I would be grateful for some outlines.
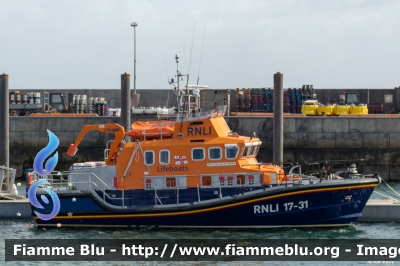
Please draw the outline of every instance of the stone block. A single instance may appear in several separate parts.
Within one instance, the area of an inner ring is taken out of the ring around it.
[[[296,119],[295,126],[295,132],[298,133],[318,133],[322,132],[322,118],[306,117],[302,118],[300,118]]]
[[[391,165],[389,171],[389,181],[399,182],[400,180],[400,164],[398,165]],[[378,174],[380,174],[379,171]]]
[[[36,129],[36,123],[35,118],[31,117],[10,117],[10,122],[9,120],[10,126],[10,132],[28,132],[26,131],[34,132]]]
[[[243,120],[243,127],[244,129],[249,128],[254,128],[258,136],[263,139],[267,137],[272,136],[273,132],[273,119],[269,118],[259,118],[255,120],[253,119],[249,119]]]
[[[377,130],[377,132],[388,133],[395,133],[400,132],[400,119],[396,118],[385,118],[383,117],[376,120]]]
[[[214,90],[201,90],[201,94],[200,94],[202,102],[203,101],[213,101],[214,99],[214,94],[215,94]]]
[[[80,132],[85,124],[86,124],[86,118],[71,117],[67,119],[64,119],[62,125],[61,130],[64,131],[72,132],[76,131]]]
[[[102,133],[95,131],[91,131],[86,133],[79,145],[78,148],[87,147],[105,147],[105,144],[100,141],[104,138],[102,136],[100,139],[100,135],[108,134],[106,133]],[[74,132],[73,137],[73,143],[76,141],[80,133],[81,132]]]
[[[364,159],[363,149],[358,149],[344,148],[340,149],[334,148],[336,149],[326,149],[320,150],[322,160],[345,160],[360,159]]]
[[[389,133],[389,137],[390,137],[389,141],[389,145],[391,149],[396,149],[400,148],[400,133]]]
[[[381,118],[349,118],[349,128],[350,132],[366,133],[369,132],[378,132],[377,129],[377,120]]]
[[[226,123],[227,121],[228,126],[233,132],[237,132],[241,130],[240,128],[242,124],[242,118],[236,117],[228,117],[230,118],[226,118]]]
[[[242,135],[247,136],[251,136],[253,132],[256,132],[257,136],[261,136],[261,134],[263,131],[263,126],[265,122],[265,119],[263,118],[243,118],[242,123],[243,123],[241,136]]]
[[[74,132],[57,132],[57,134],[54,134],[58,137],[60,144],[59,142],[59,147],[62,148],[68,148],[71,143],[74,143],[75,139],[74,138]],[[66,150],[65,151],[66,153]]]
[[[85,123],[89,125],[98,124],[108,124],[113,123],[114,120],[115,122],[115,119],[118,119],[119,122],[120,118],[121,117],[116,118],[106,116],[108,117],[94,117],[86,118],[86,119]],[[83,126],[78,130],[74,130],[78,132],[80,132],[81,131]]]
[[[261,147],[258,153],[257,157],[256,157],[259,162],[266,162],[264,163],[272,162],[273,158],[272,151],[272,149],[262,148]]]
[[[323,150],[319,149],[307,149],[299,148],[295,150],[295,161],[302,165],[313,162],[314,161],[318,161],[323,160]]]
[[[345,118],[335,117],[324,117],[326,118],[322,119],[322,132],[337,132],[337,133],[341,132],[345,132],[345,133],[349,132],[349,119]]]
[[[400,164],[400,152],[395,149],[364,149],[366,148],[362,149],[364,159],[366,164],[388,165],[393,165]]]
[[[23,132],[10,132],[9,135],[9,143],[10,149],[13,148],[11,149],[22,147],[24,146],[23,141]]]
[[[288,162],[297,162],[296,159],[296,150],[294,149],[284,149],[283,152],[283,162],[287,163]]]
[[[336,142],[335,147],[338,148],[348,148],[361,149],[363,146],[363,141],[362,143],[363,138],[362,137],[362,133],[335,133],[336,137]]]
[[[41,146],[39,145],[43,142],[39,142],[39,133],[37,132],[23,132],[23,143],[24,147],[29,148],[36,148]],[[46,144],[47,146],[47,141]]]
[[[66,122],[67,117],[60,118],[52,117],[31,117],[36,120],[36,131],[39,132],[45,132],[48,130],[49,130],[53,132],[58,132],[62,131],[62,125],[65,120]]]
[[[389,166],[381,165],[364,165],[362,171],[363,174],[372,174],[376,172],[377,172],[379,176],[381,176],[384,180],[389,181],[390,181],[390,168]]]
[[[283,145],[284,149],[291,148],[297,148],[297,133],[293,133],[285,132],[283,134],[284,139],[283,140]],[[272,143],[267,147],[271,147],[272,149]]]
[[[390,134],[388,133],[362,133],[363,148],[375,148],[380,149],[389,148],[389,138]]]
[[[335,148],[335,133],[297,133],[297,147],[300,148],[323,149],[321,148]]]
[[[296,132],[295,121],[297,120],[293,118],[285,118],[284,116],[283,123],[283,129],[284,133],[292,133]]]
[[[92,148],[88,149],[87,154],[86,152],[86,157],[87,161],[104,161],[104,148]]]

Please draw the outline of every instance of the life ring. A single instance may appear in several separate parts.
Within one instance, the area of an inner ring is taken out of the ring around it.
[[[33,181],[32,175],[30,171],[28,174],[27,185],[28,188],[32,185]]]

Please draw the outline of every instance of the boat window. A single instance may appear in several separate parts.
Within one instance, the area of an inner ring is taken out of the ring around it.
[[[235,159],[237,156],[239,149],[237,146],[234,146],[230,147],[226,147],[225,154],[227,159]]]
[[[254,183],[254,175],[249,175],[248,178],[248,184],[250,185],[254,185],[255,181]]]
[[[253,155],[254,153],[255,157],[257,155],[260,148],[260,145],[256,145],[254,151]]]
[[[145,165],[153,165],[154,163],[154,152],[152,151],[145,151],[144,154],[144,160]]]
[[[233,186],[233,176],[228,176],[227,179],[227,185],[229,186]]]
[[[204,160],[205,155],[205,151],[204,148],[195,148],[193,149],[192,150],[192,160],[195,161],[199,161]]]
[[[165,165],[170,163],[170,152],[167,150],[161,150],[159,154],[159,158],[160,164]]]
[[[203,176],[202,179],[202,186],[211,186],[211,176]]]
[[[249,149],[249,155],[248,153],[249,157],[250,157],[254,155],[254,153],[256,146],[251,146]]]
[[[152,179],[147,178],[145,181],[146,188],[152,188]]]
[[[242,156],[242,157],[246,157],[248,153],[249,149],[248,145],[247,147],[246,145],[243,151]]]
[[[237,178],[237,185],[244,185],[245,183],[245,176],[243,175],[238,175]]]
[[[219,178],[220,186],[224,186],[225,184],[225,177],[224,176],[220,176]]]
[[[214,148],[209,148],[209,159],[212,160],[218,160],[222,158],[222,152],[221,148],[217,147],[212,147]]]
[[[166,178],[166,187],[176,187],[176,178]]]

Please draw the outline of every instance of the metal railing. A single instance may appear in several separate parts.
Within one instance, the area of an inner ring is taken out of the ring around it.
[[[0,166],[0,178],[1,184],[0,191],[3,192],[7,193],[11,193],[13,189],[13,185],[15,181],[16,170],[15,169],[4,166]]]
[[[55,190],[62,188],[66,188],[66,190],[71,191],[77,190],[79,186],[83,184],[91,193],[96,194],[96,190],[100,191],[103,196],[102,198],[104,203],[106,203],[106,197],[110,200],[121,200],[123,209],[125,206],[125,200],[131,198],[125,198],[125,193],[123,189],[121,198],[114,197],[110,197],[106,191],[107,190],[114,190],[116,189],[109,186],[95,174],[93,172],[87,173],[72,173],[68,171],[62,172],[63,173],[53,171],[53,172],[44,177],[40,176],[36,172],[32,172],[33,182],[41,179],[46,179],[51,185],[44,185],[44,187]],[[74,178],[79,178],[81,181],[74,180]],[[88,179],[82,182],[82,178],[86,178]],[[61,178],[53,178],[54,175]],[[66,175],[67,179],[63,179]]]
[[[223,117],[226,111],[227,106],[220,106],[210,111],[203,111],[199,112],[197,111],[194,113],[189,113],[185,110],[186,111],[179,111],[177,115],[176,120],[177,122],[195,120],[200,119],[204,119],[218,117],[220,116]]]

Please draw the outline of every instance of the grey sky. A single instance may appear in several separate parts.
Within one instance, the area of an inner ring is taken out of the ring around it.
[[[174,56],[177,52],[181,58],[180,70],[184,74],[189,66],[192,37],[194,31],[194,42],[192,56],[191,85],[197,81],[204,31],[206,27],[199,84],[208,85],[212,88],[263,87],[273,86],[273,73],[280,72],[284,74],[284,87],[299,87],[304,84],[313,84],[315,88],[392,88],[400,85],[399,75],[400,71],[400,0],[373,1],[353,0],[278,0],[274,1],[258,0],[157,0],[152,1],[130,0],[80,0],[76,1],[56,0],[0,0],[0,72],[10,74],[10,88],[120,88],[120,74],[127,72],[133,76],[133,28],[129,25],[136,21],[137,61],[137,88],[168,89],[164,55],[170,79],[175,74],[176,68]]]

